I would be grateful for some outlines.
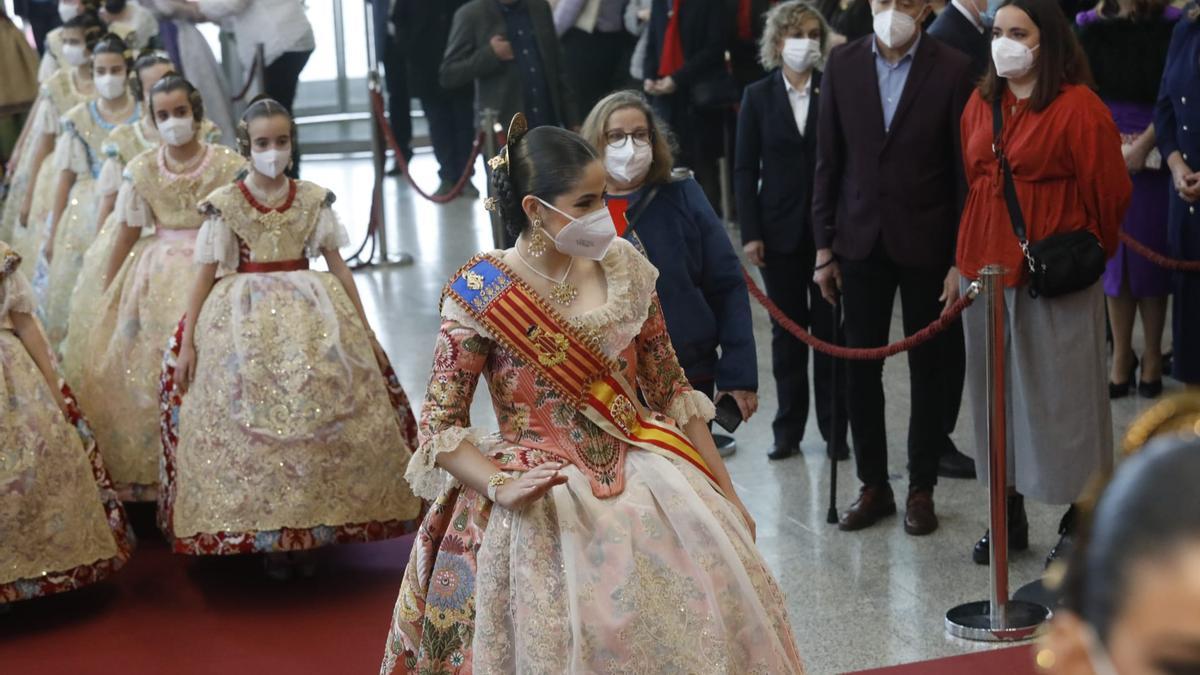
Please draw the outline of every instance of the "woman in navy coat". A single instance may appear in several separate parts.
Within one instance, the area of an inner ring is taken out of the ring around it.
[[[1200,260],[1200,170],[1200,145],[1200,7],[1192,3],[1188,9],[1186,17],[1179,21],[1172,36],[1155,114],[1155,125],[1158,146],[1172,173],[1174,187],[1172,191],[1168,223],[1169,257],[1188,260]],[[1171,375],[1182,383],[1200,385],[1200,272],[1176,272],[1173,276],[1173,313],[1174,359]]]

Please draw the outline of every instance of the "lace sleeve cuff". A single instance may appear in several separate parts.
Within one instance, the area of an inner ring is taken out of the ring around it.
[[[35,127],[38,132],[42,134],[52,134],[57,137],[61,130],[60,120],[58,110],[47,93],[43,98],[41,105],[39,107],[35,121]]]
[[[74,128],[66,125],[56,144],[54,158],[54,168],[59,171],[68,170],[79,176],[91,173],[86,148],[83,143],[74,133],[69,132]]]
[[[461,427],[454,426],[445,429],[429,438],[425,439],[409,461],[405,477],[413,492],[417,497],[431,501],[436,500],[443,491],[455,483],[455,479],[447,472],[436,465],[436,459],[439,454],[455,451],[464,440],[478,445],[479,433],[472,427]]]
[[[682,427],[694,418],[698,418],[707,423],[715,417],[715,408],[713,402],[701,392],[690,390],[678,394],[674,397],[665,412],[668,416],[675,420],[678,425]]]
[[[154,223],[152,212],[148,203],[135,189],[131,181],[125,181],[119,191],[115,211],[126,226],[139,229],[152,227]]]
[[[0,321],[3,321],[9,312],[32,314],[36,311],[36,304],[33,290],[22,274],[14,272],[4,276],[0,281]]]
[[[104,197],[119,192],[121,185],[123,169],[118,159],[109,158],[105,162],[102,167],[96,183],[96,194],[100,197]]]
[[[230,274],[237,271],[239,259],[239,247],[237,238],[228,225],[219,215],[213,215],[208,218],[201,227],[197,237],[193,260],[196,264],[205,264],[218,263],[221,275]]]
[[[323,250],[335,251],[349,244],[348,232],[330,207],[326,206],[321,209],[316,227],[305,245],[305,255],[310,258],[316,258],[321,256]]]

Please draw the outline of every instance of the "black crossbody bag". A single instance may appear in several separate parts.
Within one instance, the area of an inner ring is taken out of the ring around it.
[[[1085,230],[1053,235],[1036,242],[1028,242],[1026,225],[1016,191],[1011,169],[1002,147],[1002,123],[1001,94],[996,92],[993,103],[993,149],[1002,169],[1005,199],[1013,230],[1020,243],[1029,271],[1029,293],[1031,297],[1053,298],[1088,288],[1100,278],[1104,271],[1106,263],[1105,252],[1098,239],[1091,233]]]

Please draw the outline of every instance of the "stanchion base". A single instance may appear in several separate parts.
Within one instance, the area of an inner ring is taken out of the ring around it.
[[[1013,600],[1007,603],[1007,620],[1004,626],[992,626],[989,601],[978,601],[957,606],[948,611],[945,618],[945,629],[951,636],[974,641],[997,642],[1021,641],[1037,637],[1053,614],[1049,608],[1033,603]]]
[[[385,259],[373,258],[370,260],[350,265],[353,270],[358,270],[374,268],[382,268],[408,266],[413,265],[415,261],[412,255],[405,253],[389,256]]]

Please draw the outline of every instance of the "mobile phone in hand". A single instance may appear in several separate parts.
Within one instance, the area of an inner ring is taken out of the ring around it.
[[[736,399],[731,395],[726,395],[719,398],[715,405],[716,412],[715,419],[716,423],[728,432],[733,433],[743,421],[742,413]]]

